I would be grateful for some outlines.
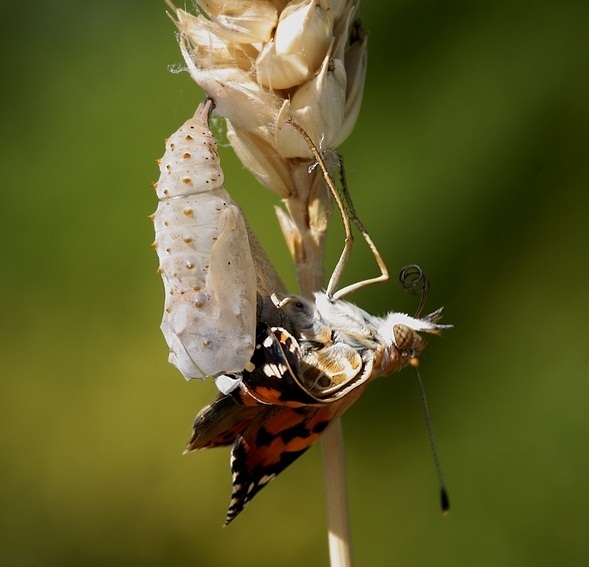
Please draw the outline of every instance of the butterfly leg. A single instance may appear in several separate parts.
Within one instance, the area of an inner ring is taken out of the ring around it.
[[[342,219],[345,233],[344,248],[330,278],[326,291],[328,297],[333,301],[340,299],[346,295],[367,285],[388,280],[389,274],[383,259],[371,238],[356,214],[346,183],[342,156],[339,157],[342,186],[341,194],[329,172],[321,153],[304,129],[291,119],[290,124],[304,137],[321,170],[327,186],[340,212]],[[336,292],[337,287],[341,279],[350,256],[354,240],[351,225],[351,221],[355,224],[370,248],[381,271],[380,276],[363,280],[347,286]]]

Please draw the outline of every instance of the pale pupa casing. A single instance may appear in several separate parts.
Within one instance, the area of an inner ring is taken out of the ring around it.
[[[165,287],[165,304],[161,328],[170,349],[169,360],[188,379],[242,371],[253,353],[256,323],[256,272],[250,248],[247,229],[242,213],[223,186],[223,176],[215,140],[208,126],[208,118],[212,105],[210,100],[198,106],[195,116],[185,123],[167,140],[165,153],[159,164],[161,174],[155,188],[160,201],[153,217],[156,235],[154,245],[160,260],[159,268]]]

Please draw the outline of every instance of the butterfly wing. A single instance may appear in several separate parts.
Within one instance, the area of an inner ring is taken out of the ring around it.
[[[227,395],[219,395],[212,403],[201,410],[195,418],[193,426],[193,434],[184,453],[195,450],[230,445],[234,443],[238,435],[244,432],[256,417],[267,408],[263,406],[244,405],[238,396],[232,393]]]
[[[257,493],[263,487],[306,451],[319,437],[334,417],[333,407],[304,407],[294,408],[282,406],[271,406],[268,411],[258,416],[242,433],[238,435],[231,452],[232,488],[231,500],[226,519],[226,525],[230,522],[242,511],[244,507]]]
[[[254,370],[243,374],[242,388],[239,394],[244,401],[248,396],[265,405],[255,407],[267,408],[255,416],[246,427],[238,433],[231,451],[231,465],[233,486],[231,500],[225,523],[231,522],[260,489],[292,463],[317,441],[328,425],[355,401],[355,396],[330,404],[318,404],[301,383],[300,369],[301,355],[297,342],[286,330],[258,323],[255,352],[252,358]]]
[[[321,403],[318,399],[311,395],[309,390],[304,383],[304,378],[301,366],[303,356],[298,343],[292,335],[284,329],[279,327],[271,327],[261,321],[257,326],[256,333],[256,345],[250,362],[253,368],[252,372],[243,371],[242,389],[259,403],[293,407],[300,407],[305,405]]]
[[[261,489],[313,445],[333,420],[341,415],[357,398],[364,389],[359,388],[344,398],[331,403],[318,403],[303,386],[300,367],[302,354],[296,340],[286,330],[259,323],[257,327],[256,344],[251,361],[252,370],[243,372],[240,387],[228,394],[218,396],[216,400],[199,412],[195,419],[193,435],[186,451],[213,447],[231,445],[232,495],[226,518],[226,524],[232,521]]]

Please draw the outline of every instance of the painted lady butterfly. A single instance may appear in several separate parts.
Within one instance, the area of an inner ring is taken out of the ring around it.
[[[196,416],[192,438],[185,451],[232,444],[231,465],[233,477],[233,491],[226,522],[232,521],[259,490],[310,447],[332,421],[341,415],[356,401],[371,380],[398,370],[420,354],[425,344],[416,331],[440,332],[444,327],[435,323],[440,315],[438,311],[422,319],[415,319],[399,313],[391,313],[383,318],[373,317],[352,304],[339,300],[331,304],[326,294],[316,294],[316,307],[305,299],[293,296],[290,305],[298,311],[293,330],[298,339],[284,328],[269,326],[262,322],[258,322],[255,348],[250,371],[244,369],[239,380],[239,386],[220,396]],[[330,326],[345,320],[345,327]],[[305,327],[296,327],[300,321]],[[307,318],[312,313],[313,320]]]
[[[349,197],[345,195],[350,216],[343,214],[347,234],[351,217],[375,254],[382,276],[335,291],[350,249],[346,246],[326,291],[314,294],[314,302],[299,296],[268,294],[267,277],[260,277],[260,272],[272,271],[253,239],[248,240],[247,226],[240,211],[224,189],[214,140],[205,121],[211,105],[201,105],[194,117],[169,139],[157,187],[161,201],[156,214],[157,248],[167,293],[166,310],[162,327],[171,350],[170,359],[187,378],[214,375],[221,392],[216,400],[198,413],[186,452],[231,444],[232,496],[225,523],[232,521],[257,492],[312,445],[333,420],[345,413],[373,379],[398,371],[417,357],[426,345],[418,332],[439,333],[448,326],[438,325],[441,309],[421,319],[395,312],[376,318],[340,297],[364,285],[388,278],[383,261],[354,213]],[[204,160],[193,159],[200,147]],[[197,237],[196,245],[186,247],[187,241]],[[344,208],[339,196],[334,193],[341,212]],[[201,190],[192,189],[200,176]],[[314,149],[319,164],[324,167],[320,154]],[[257,271],[257,303],[251,296],[255,292]]]

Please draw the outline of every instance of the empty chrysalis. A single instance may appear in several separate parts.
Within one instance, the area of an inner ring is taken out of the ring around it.
[[[199,106],[194,116],[186,122],[167,140],[165,154],[159,162],[160,177],[154,187],[160,200],[153,218],[156,236],[153,246],[157,252],[165,290],[165,304],[161,328],[170,349],[169,360],[188,379],[202,379],[222,373],[241,371],[250,359],[254,348],[256,321],[256,272],[249,243],[248,230],[242,214],[224,187],[217,146],[208,126],[208,117],[213,103],[208,99]]]

